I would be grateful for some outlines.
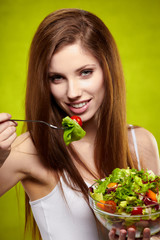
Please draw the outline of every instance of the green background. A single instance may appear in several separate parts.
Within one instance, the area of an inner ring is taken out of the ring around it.
[[[151,1],[147,0],[136,0],[132,1],[124,0],[80,0],[63,0],[59,1],[53,0],[23,0],[0,0],[0,112],[9,112],[15,118],[24,118],[24,96],[28,57],[28,52],[32,37],[43,18],[51,12],[60,8],[76,7],[91,11],[100,17],[106,23],[113,35],[117,43],[122,61],[126,81],[127,99],[127,117],[128,123],[142,126],[151,131],[156,138],[159,146],[160,142],[160,132],[159,123],[160,117],[159,104],[160,98],[159,94],[160,58],[160,44],[159,40],[160,36],[160,0],[155,0]],[[21,200],[18,204],[16,190],[14,188],[0,198],[0,240],[5,240],[14,239],[19,240],[23,239],[24,211],[24,195],[22,189],[19,184],[18,191]],[[19,136],[22,126],[20,123],[17,132]]]

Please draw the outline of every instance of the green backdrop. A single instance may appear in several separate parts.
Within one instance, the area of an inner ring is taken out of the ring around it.
[[[121,57],[126,81],[127,99],[127,117],[128,123],[143,126],[152,132],[156,138],[159,146],[160,142],[160,132],[159,123],[160,117],[159,104],[160,98],[159,94],[160,58],[160,45],[159,41],[160,35],[160,0],[155,0],[151,1],[147,0],[136,0],[132,1],[122,0],[80,0],[60,0],[33,0],[0,0],[0,95],[0,112],[10,112],[14,118],[24,118],[24,96],[28,57],[28,51],[32,37],[42,19],[51,12],[57,9],[62,8],[74,7],[88,10],[98,15],[104,21],[111,31],[117,43]],[[19,184],[20,190],[20,199],[18,204],[15,187],[0,198],[0,240],[6,240],[14,239],[19,240],[23,239],[24,213],[24,195],[22,189]],[[20,123],[17,132],[19,136],[22,125]],[[27,240],[31,240],[28,235]]]

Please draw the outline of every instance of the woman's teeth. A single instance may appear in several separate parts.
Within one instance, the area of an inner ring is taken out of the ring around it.
[[[86,105],[88,103],[86,102],[82,102],[84,103],[74,104],[70,105],[75,108],[80,108]]]

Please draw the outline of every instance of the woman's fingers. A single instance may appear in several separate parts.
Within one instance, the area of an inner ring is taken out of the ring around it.
[[[13,127],[17,126],[17,123],[16,123],[12,121],[7,120],[4,122],[0,122],[0,134],[9,127],[15,126]]]
[[[128,236],[127,240],[132,240],[136,239],[135,236],[135,234],[136,232],[134,228],[129,228],[128,231]],[[143,232],[143,236],[142,240],[150,240],[150,229],[149,228],[145,228]]]
[[[119,236],[120,237],[116,236],[116,229],[114,228],[112,228],[109,233],[109,239],[112,240],[125,240],[126,239],[126,235],[127,233],[125,229],[121,229],[120,232]]]
[[[9,121],[11,117],[11,115],[7,113],[0,113],[0,134],[8,128],[14,126],[16,127],[17,125],[17,123],[12,121]]]
[[[0,150],[9,150],[11,146],[12,142],[13,143],[17,136],[16,131],[15,131],[10,135],[9,134],[8,138],[0,142]]]
[[[117,229],[113,228],[109,231],[109,235],[108,235],[110,240],[114,240],[118,238],[115,237],[116,234],[116,230]]]
[[[0,122],[3,122],[9,120],[11,117],[11,115],[7,113],[0,113]]]
[[[126,235],[128,232],[128,235],[127,240],[133,240],[137,239],[135,238],[135,234],[136,232],[134,228],[129,228],[127,232],[125,229],[121,229],[120,232],[119,237],[116,236],[116,228],[112,228],[109,233],[109,239],[112,240],[124,240],[126,239]],[[149,228],[145,228],[143,232],[143,236],[142,240],[150,240],[150,230]]]
[[[0,167],[1,167],[10,153],[11,145],[14,141],[16,137],[16,129],[17,123],[10,121],[11,115],[7,113],[0,113]]]
[[[126,235],[128,232],[128,235],[127,240],[133,240],[137,239],[135,238],[136,230],[133,228],[129,228],[127,232],[125,229],[121,229],[120,232],[119,237],[116,236],[116,228],[112,228],[109,233],[109,239],[112,240],[124,240],[126,239]],[[149,240],[151,239],[150,236],[151,238],[150,234],[150,230],[149,228],[145,228],[143,232],[143,236],[142,240]]]
[[[10,148],[10,146],[15,139],[16,137],[16,129],[17,123],[12,121],[9,121],[11,117],[11,115],[7,113],[0,113],[0,150],[6,150]]]
[[[128,236],[127,240],[134,240],[135,238],[135,229],[133,228],[129,228],[128,231]]]
[[[127,233],[125,229],[121,229],[120,231],[119,240],[125,240],[126,239],[126,235]]]
[[[0,133],[0,145],[1,147],[1,143],[2,143],[8,139],[10,137],[16,132],[16,127],[14,126],[8,126],[7,128],[3,130],[4,131]]]
[[[143,240],[150,240],[150,229],[149,228],[145,228],[143,232]]]

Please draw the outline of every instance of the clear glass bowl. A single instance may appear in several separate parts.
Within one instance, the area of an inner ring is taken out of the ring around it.
[[[101,202],[95,200],[90,196],[91,189],[96,187],[97,183],[94,183],[89,189],[89,203],[95,214],[97,218],[103,225],[105,227],[109,230],[111,230],[113,226],[114,227],[116,228],[116,234],[119,235],[120,231],[120,229],[126,229],[126,230],[130,227],[131,227],[135,228],[136,232],[136,236],[134,237],[138,238],[142,237],[144,228],[150,228],[151,234],[152,236],[160,231],[160,205],[158,204],[153,205],[149,205],[142,207],[142,209],[146,209],[148,213],[149,214],[141,215],[133,215],[125,213],[122,214],[116,213],[114,208],[115,213],[111,213],[113,212],[114,205],[105,204]],[[152,213],[150,213],[152,208],[156,209],[156,212]]]

